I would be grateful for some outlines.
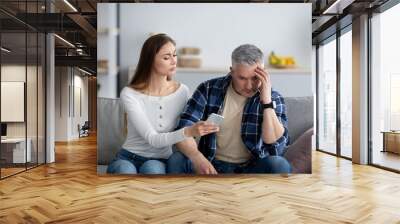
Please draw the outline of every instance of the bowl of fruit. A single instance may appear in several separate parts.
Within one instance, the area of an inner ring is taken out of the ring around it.
[[[290,56],[280,56],[276,55],[273,51],[269,54],[268,61],[271,67],[283,69],[294,68],[296,67],[296,63],[294,57]]]

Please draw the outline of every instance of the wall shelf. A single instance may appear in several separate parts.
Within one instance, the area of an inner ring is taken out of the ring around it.
[[[97,30],[97,34],[100,35],[110,35],[117,36],[119,33],[119,29],[117,28],[100,28],[98,29]]]
[[[106,69],[108,68],[97,68],[97,74],[105,75],[110,74],[115,74],[113,75],[117,74],[119,69],[118,66],[110,66],[110,68]]]

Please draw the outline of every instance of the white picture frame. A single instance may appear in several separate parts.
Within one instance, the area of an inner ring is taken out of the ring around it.
[[[21,82],[17,81],[13,82],[3,81],[1,83],[1,122],[25,122],[24,116],[24,112],[25,90],[25,82]]]

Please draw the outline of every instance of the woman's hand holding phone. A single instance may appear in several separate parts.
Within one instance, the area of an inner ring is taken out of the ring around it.
[[[185,136],[192,137],[199,137],[212,133],[217,132],[219,131],[219,127],[216,125],[210,122],[206,121],[200,121],[190,126],[185,128],[184,132]]]

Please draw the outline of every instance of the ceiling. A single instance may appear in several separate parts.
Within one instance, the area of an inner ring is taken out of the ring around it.
[[[36,43],[36,35],[28,35],[27,41],[25,38],[25,31],[53,32],[62,38],[55,38],[56,65],[65,65],[85,67],[92,71],[96,71],[97,63],[96,55],[97,17],[97,3],[134,2],[153,2],[157,3],[188,2],[181,0],[143,0],[129,1],[107,0],[47,0],[48,4],[46,7],[46,0],[1,0],[0,5],[0,24],[2,32],[1,39],[2,46],[7,46],[8,49],[13,49],[12,54],[8,54],[8,58],[15,58],[28,52],[28,56],[35,53],[37,49],[41,50],[44,45]],[[215,0],[201,1],[190,1],[190,2],[211,3],[243,3],[247,2],[258,3],[312,3],[312,16],[313,44],[319,41],[335,32],[338,20],[346,21],[346,17],[351,24],[351,17],[356,16],[366,10],[376,8],[388,0],[340,0],[339,4],[335,4],[335,0],[258,0],[240,1]],[[67,40],[70,43],[74,45],[73,47],[61,39]],[[346,26],[346,22],[341,22],[341,26]],[[29,44],[25,50],[25,42]],[[48,13],[51,7],[53,13]],[[330,12],[324,14],[324,11]]]

